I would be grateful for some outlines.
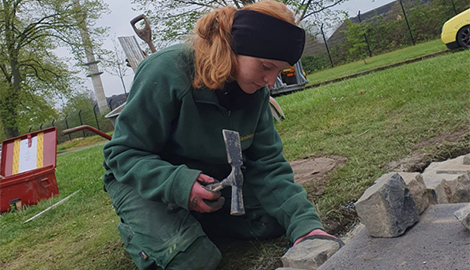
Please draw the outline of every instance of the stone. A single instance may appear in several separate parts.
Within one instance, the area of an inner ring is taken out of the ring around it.
[[[459,156],[459,157],[441,162],[437,163],[439,164],[436,169],[436,173],[439,174],[465,174],[470,177],[470,165],[463,164],[465,163],[465,156]]]
[[[418,209],[418,213],[421,214],[429,205],[429,199],[427,189],[422,176],[420,173],[413,173],[399,172],[399,174],[403,179],[413,197],[413,198]]]
[[[434,173],[426,172],[426,171],[422,174],[428,193],[429,203],[434,204],[457,203],[470,202],[470,178],[465,174],[456,174]]]
[[[369,235],[375,237],[394,237],[402,235],[407,229],[419,221],[419,216],[418,209],[411,194],[402,177],[397,173],[389,173],[383,175],[370,187],[366,190],[359,200],[355,204],[357,213],[360,220],[365,226]]]
[[[308,239],[310,240],[305,240],[290,248],[281,258],[282,263],[285,268],[303,269],[310,270],[315,270],[321,265],[337,251],[338,251],[340,247],[339,243],[331,240],[315,239]]]
[[[454,216],[461,222],[463,226],[469,230],[470,230],[470,204],[467,205],[460,209],[455,212],[454,211]]]
[[[425,184],[428,188],[428,192],[431,204],[470,202],[470,163],[470,155],[464,155],[466,156],[461,156],[441,162],[433,162],[422,174]]]
[[[449,203],[450,191],[450,187],[449,185],[442,175],[433,174],[423,175],[424,182],[427,188],[428,199],[430,204],[444,204]]]

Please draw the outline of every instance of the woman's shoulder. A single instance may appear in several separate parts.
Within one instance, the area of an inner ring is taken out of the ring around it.
[[[148,59],[161,58],[177,58],[181,57],[188,58],[192,57],[193,51],[191,47],[188,43],[181,43],[179,44],[172,45],[168,47],[167,47],[156,52],[147,57],[144,61],[147,61]]]
[[[166,73],[170,75],[181,76],[182,74],[191,75],[193,67],[193,56],[194,52],[188,44],[183,43],[181,44],[173,45],[163,49],[157,52],[153,53],[142,61],[138,68],[136,73],[140,72],[143,68],[148,70],[150,68],[152,72],[156,72],[165,74]]]

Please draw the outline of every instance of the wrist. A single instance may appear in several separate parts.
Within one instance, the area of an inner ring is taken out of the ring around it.
[[[306,238],[310,236],[317,235],[330,235],[323,230],[321,229],[315,229],[310,232],[300,237],[295,241],[293,245],[295,246],[296,245],[300,242]]]

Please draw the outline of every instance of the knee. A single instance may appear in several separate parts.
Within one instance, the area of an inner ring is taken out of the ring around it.
[[[179,251],[174,258],[170,261],[165,269],[189,269],[212,270],[216,269],[222,257],[220,252],[216,246],[205,236],[203,236],[198,238],[190,245],[184,250]]]

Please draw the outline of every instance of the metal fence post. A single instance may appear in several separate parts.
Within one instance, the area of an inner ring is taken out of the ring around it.
[[[43,130],[42,129],[43,124],[41,124],[39,128],[39,130]]]
[[[96,123],[97,125],[97,129],[100,130],[99,122],[97,116],[97,114],[95,110],[97,106],[97,105],[98,104],[94,105],[93,110],[95,118]]]
[[[327,42],[323,29],[324,24],[322,23],[321,27],[321,31],[325,45],[329,59],[331,66],[332,68],[333,66],[333,64],[330,53],[327,43]]]
[[[454,12],[455,15],[457,15],[457,11],[455,5],[454,0],[451,0],[452,5]]]
[[[65,124],[67,129],[69,129],[67,118],[68,116],[68,113],[65,118]],[[69,135],[69,140],[71,140],[71,136],[69,132],[68,137]]]
[[[402,1],[402,0],[399,1],[399,2],[401,6],[403,14],[404,14],[405,19],[409,32],[411,40],[413,45],[415,45],[415,42],[413,37],[412,34],[411,30],[407,17]]]
[[[368,52],[370,57],[372,57],[372,54],[369,44],[365,31],[364,32],[364,38],[367,46]],[[359,23],[361,23],[360,11],[358,11],[358,15]]]
[[[83,125],[82,119],[81,116],[82,109],[80,109],[78,114],[81,126],[82,125]],[[83,129],[82,131],[83,135],[83,137],[85,137],[85,133]]]
[[[56,120],[54,118],[51,124],[51,126],[54,126],[54,124]]]

